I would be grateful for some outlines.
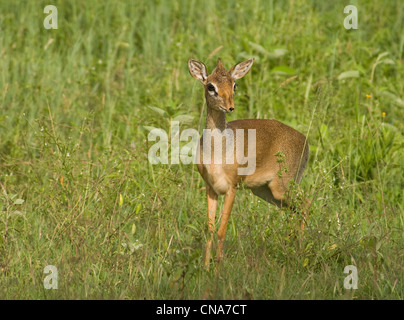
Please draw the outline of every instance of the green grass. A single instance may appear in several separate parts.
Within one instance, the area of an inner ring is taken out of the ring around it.
[[[352,1],[358,8],[359,30],[345,30],[343,26],[345,1],[203,1],[56,1],[52,3],[58,7],[58,30],[46,30],[43,26],[45,1],[1,1],[0,9],[0,299],[201,299],[209,286],[213,299],[404,299],[403,273],[404,143],[404,3],[400,1]],[[168,131],[169,117],[177,114],[192,116],[193,121],[181,124],[181,130],[192,128],[202,130],[204,123],[202,87],[188,74],[187,61],[190,57],[204,61],[210,71],[220,56],[227,68],[246,58],[256,58],[251,72],[239,82],[235,112],[228,116],[228,121],[245,118],[275,118],[307,134],[310,145],[310,157],[301,186],[306,196],[313,200],[308,228],[301,239],[297,235],[299,220],[292,213],[264,203],[247,190],[239,190],[229,223],[225,244],[225,258],[218,273],[204,271],[203,264],[207,220],[204,184],[195,167],[190,165],[150,165],[147,157],[150,146],[144,126],[160,127]],[[58,267],[58,290],[46,290],[43,285],[44,269],[48,264]],[[343,285],[346,265],[358,266],[358,290],[346,290]],[[166,110],[169,116],[162,117],[148,106]]]

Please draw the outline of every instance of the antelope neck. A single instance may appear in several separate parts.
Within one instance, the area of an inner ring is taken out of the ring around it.
[[[218,129],[221,131],[225,130],[227,126],[226,121],[226,115],[223,111],[219,111],[214,109],[208,105],[207,108],[206,128],[211,130]]]

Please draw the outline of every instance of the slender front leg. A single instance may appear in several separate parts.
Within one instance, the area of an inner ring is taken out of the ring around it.
[[[212,188],[206,183],[207,198],[208,208],[208,230],[207,243],[205,257],[205,266],[209,271],[209,266],[211,254],[211,246],[215,229],[215,217],[217,206],[217,202],[218,196]]]
[[[233,204],[235,199],[236,189],[234,188],[230,188],[226,193],[224,202],[223,206],[221,222],[218,233],[218,247],[217,260],[219,263],[222,258],[223,254],[223,247],[225,236],[227,225],[232,209]]]

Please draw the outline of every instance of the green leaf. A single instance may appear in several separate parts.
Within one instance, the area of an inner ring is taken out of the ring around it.
[[[244,60],[242,59],[246,60],[249,59],[254,58],[254,62],[257,63],[260,61],[260,57],[258,55],[250,54],[244,51],[240,52],[237,56],[237,60]]]
[[[386,56],[390,54],[390,53],[386,51],[387,52],[384,52],[378,55],[377,60],[376,58],[376,63],[374,64],[378,64],[381,59]]]
[[[201,231],[196,227],[193,225],[189,224],[186,226],[192,229],[197,232]]]
[[[355,70],[351,70],[343,72],[338,76],[338,80],[341,80],[349,78],[358,78],[359,76],[359,71]]]
[[[15,205],[19,205],[25,202],[24,201],[23,199],[16,199],[14,202]]]
[[[275,66],[271,71],[271,73],[283,75],[293,75],[297,73],[297,70],[294,69],[285,65]]]
[[[269,53],[264,47],[258,44],[251,42],[249,42],[249,46],[254,50],[265,55],[268,55]]]
[[[386,64],[395,65],[395,61],[389,58],[382,60],[380,63]]]
[[[188,123],[193,122],[191,121],[195,118],[193,116],[189,115],[179,115],[177,116],[171,120],[176,121],[183,123]]]
[[[388,91],[382,91],[377,93],[379,94],[377,95],[381,95],[391,100],[396,104],[402,107],[404,107],[404,100],[392,93]]]
[[[16,211],[18,210],[14,211],[13,210],[12,215],[16,215],[24,217],[25,216],[24,213],[23,213],[20,211]]]
[[[271,51],[269,51],[259,44],[251,42],[249,42],[249,46],[255,51],[271,59],[274,59],[279,58],[285,55],[288,51],[287,49],[281,48],[276,48]]]
[[[137,224],[133,223],[131,229],[131,234],[134,235],[136,231],[136,225]]]
[[[167,112],[164,110],[160,108],[151,106],[149,106],[147,107],[154,111],[158,113],[160,115],[164,117],[168,116],[167,115]]]
[[[275,49],[271,52],[268,54],[268,57],[272,59],[279,58],[287,54],[288,50],[283,48],[277,48]]]
[[[159,129],[158,128],[151,126],[145,126],[144,124],[143,128],[149,131],[151,131],[155,129]]]
[[[328,129],[327,125],[323,124],[320,127],[320,131],[322,139],[325,139],[326,138],[328,133]]]

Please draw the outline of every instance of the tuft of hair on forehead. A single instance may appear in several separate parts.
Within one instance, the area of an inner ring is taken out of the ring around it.
[[[217,64],[217,68],[224,69],[226,70],[223,65],[221,58],[218,58]]]
[[[215,68],[212,72],[210,76],[219,82],[231,81],[231,77],[229,73],[226,69],[222,63],[221,59],[219,58],[217,62],[217,66]]]

